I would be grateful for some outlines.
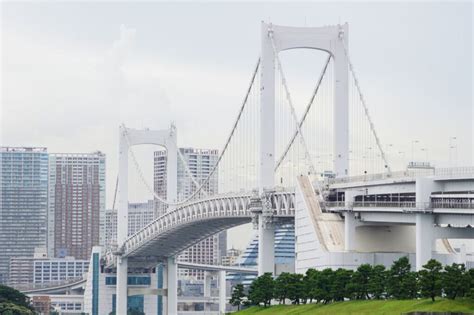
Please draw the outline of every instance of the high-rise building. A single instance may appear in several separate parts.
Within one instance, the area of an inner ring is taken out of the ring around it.
[[[217,161],[218,157],[218,150],[199,149],[191,148],[179,148],[180,151],[189,169],[188,171],[185,165],[179,157],[177,167],[177,194],[178,200],[182,200],[188,197],[198,189],[188,172],[190,172],[198,184],[201,185],[209,175]],[[221,257],[225,255],[226,251],[226,232],[222,232],[218,234],[208,238],[184,251],[179,255],[178,260],[196,263],[209,264],[215,264],[219,263]],[[167,156],[166,151],[162,150],[154,152],[154,192],[166,200],[166,178]],[[204,191],[211,195],[218,193],[218,175],[216,171],[203,188]],[[190,276],[199,279],[203,279],[204,275],[203,271],[193,270],[180,270],[180,276]],[[166,206],[158,202],[156,206],[158,215],[164,214],[166,210]],[[204,192],[199,194],[205,196]]]
[[[49,163],[48,232],[48,252],[50,257],[59,257],[72,256],[78,259],[88,259],[93,246],[105,244],[105,168],[106,158],[104,153],[98,152],[86,154],[81,153],[67,154],[50,154]]]
[[[280,224],[275,227],[274,235],[275,239],[274,247],[275,255],[275,271],[277,275],[286,272],[294,273],[295,267],[295,228],[294,224]],[[235,262],[235,264],[244,267],[256,268],[258,261],[258,233],[256,233],[244,251]],[[254,275],[249,275],[229,273],[227,279],[231,281],[231,283],[243,283],[244,285],[248,285],[257,277]]]
[[[46,148],[32,147],[0,147],[0,176],[1,180],[0,187],[0,283],[7,283],[9,278],[9,266],[11,257],[26,256],[33,256],[35,247],[45,247],[47,240],[47,213],[48,191],[48,154]]]
[[[154,201],[149,199],[146,203],[129,203],[128,210],[128,235],[132,235],[138,231],[155,218]],[[117,210],[107,209],[105,216],[105,242],[106,246],[115,245],[117,236]]]

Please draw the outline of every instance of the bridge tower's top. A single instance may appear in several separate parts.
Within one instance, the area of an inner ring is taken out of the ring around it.
[[[260,120],[260,164],[259,185],[261,192],[265,189],[273,189],[275,183],[274,178],[275,152],[275,53],[291,49],[316,49],[328,52],[334,60],[334,140],[334,170],[336,177],[348,176],[349,172],[349,111],[348,88],[349,73],[348,60],[344,47],[348,42],[348,24],[318,27],[292,27],[275,25],[262,22],[261,29],[261,79]],[[275,47],[274,51],[272,44],[272,39]]]

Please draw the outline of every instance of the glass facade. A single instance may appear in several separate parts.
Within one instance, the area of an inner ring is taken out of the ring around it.
[[[151,284],[151,280],[150,276],[128,276],[128,277],[127,281],[128,285],[149,285]],[[116,285],[116,276],[107,276],[105,279],[105,284],[108,285]]]
[[[127,301],[127,308],[129,311],[133,310],[139,312],[144,312],[144,296],[142,295],[137,295],[133,296],[128,296]],[[112,299],[112,311],[115,315],[116,307],[116,296],[117,295],[113,294]]]
[[[9,279],[9,265],[11,257],[20,256],[33,257],[35,247],[46,247],[48,187],[48,154],[46,148],[15,147],[0,147],[0,274],[0,283],[7,283]]]
[[[295,229],[293,224],[285,224],[278,226],[275,230],[275,264],[294,264],[295,258]],[[258,261],[258,234],[256,234],[247,247],[242,255],[236,261],[235,265],[246,267],[256,268]],[[229,280],[233,282],[241,282],[246,285],[251,283],[256,276],[254,275],[250,275],[234,274],[230,273],[227,278]]]

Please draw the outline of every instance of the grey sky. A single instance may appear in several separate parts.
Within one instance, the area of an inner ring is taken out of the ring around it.
[[[278,24],[301,26],[316,26],[348,21],[350,29],[350,55],[355,65],[371,111],[383,142],[393,143],[396,149],[409,153],[411,140],[420,140],[420,146],[429,148],[429,158],[438,165],[448,165],[448,136],[458,137],[458,165],[472,165],[473,152],[472,49],[472,3],[352,3],[348,4],[302,3],[224,3],[80,3],[2,3],[1,124],[1,144],[17,146],[46,146],[50,152],[85,152],[100,150],[107,154],[107,205],[111,206],[117,161],[117,127],[122,121],[131,127],[166,128],[172,120],[178,126],[179,146],[214,147],[220,149],[242,98],[260,48],[260,20],[266,20]],[[293,51],[282,56],[297,103],[303,104],[310,92],[324,56],[322,52]],[[133,174],[130,200],[143,200],[149,196]],[[152,173],[151,147],[137,149],[145,171]],[[242,246],[236,238],[235,244]]]

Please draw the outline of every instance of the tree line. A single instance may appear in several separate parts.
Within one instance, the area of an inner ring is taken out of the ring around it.
[[[407,257],[402,257],[393,263],[391,268],[387,269],[382,265],[361,264],[355,271],[341,268],[334,270],[328,268],[321,271],[313,269],[308,269],[306,274],[282,273],[274,279],[269,272],[255,279],[246,291],[240,283],[233,288],[231,304],[238,307],[245,304],[269,306],[272,300],[275,300],[284,305],[288,299],[292,304],[309,303],[322,303],[326,304],[334,301],[380,299],[415,299],[421,297],[431,298],[434,302],[436,297],[445,297],[452,299],[459,297],[469,297],[474,298],[474,269],[466,269],[465,265],[455,263],[443,267],[441,263],[433,259],[429,260],[420,271],[416,272],[411,271],[411,266]]]

